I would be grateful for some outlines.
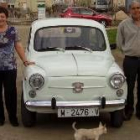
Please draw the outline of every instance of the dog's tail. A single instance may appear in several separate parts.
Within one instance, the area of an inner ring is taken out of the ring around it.
[[[75,126],[76,122],[73,122],[72,127],[76,132],[77,130]]]

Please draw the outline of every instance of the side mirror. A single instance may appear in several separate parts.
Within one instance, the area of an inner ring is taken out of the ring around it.
[[[111,50],[116,49],[117,46],[116,43],[112,43],[114,44],[110,44],[110,46]]]

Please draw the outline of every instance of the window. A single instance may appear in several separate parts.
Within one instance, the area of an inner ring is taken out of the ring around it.
[[[79,14],[80,12],[78,8],[74,8],[72,9],[73,13]]]
[[[105,0],[97,0],[97,4],[100,5],[107,5],[107,1]]]
[[[106,48],[106,46],[103,34],[99,29],[90,27],[78,26],[62,26],[60,27],[54,27],[44,28],[37,31],[35,35],[34,45],[34,49],[37,51],[56,51],[56,47],[57,49],[59,48],[67,50],[78,50],[82,48],[78,47],[75,46],[79,46],[87,48],[88,48],[94,51],[104,51]]]
[[[93,15],[93,11],[89,9],[80,9],[80,14],[89,15]]]

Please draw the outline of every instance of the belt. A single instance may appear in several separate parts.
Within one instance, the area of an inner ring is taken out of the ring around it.
[[[125,56],[125,58],[127,58],[136,60],[140,60],[140,57],[134,56]]]

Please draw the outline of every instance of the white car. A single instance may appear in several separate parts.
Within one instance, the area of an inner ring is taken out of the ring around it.
[[[21,104],[22,121],[24,126],[28,127],[34,125],[36,121],[36,113],[46,113],[48,114],[53,113],[57,114],[59,118],[70,117],[88,117],[99,116],[103,112],[109,112],[111,115],[111,119],[112,125],[116,127],[120,127],[123,123],[123,110],[125,105],[127,94],[127,87],[124,75],[122,70],[116,63],[111,53],[110,47],[108,39],[105,28],[99,23],[95,21],[91,20],[71,18],[54,18],[50,19],[45,19],[34,21],[31,26],[28,45],[26,51],[27,59],[35,62],[35,65],[31,65],[25,68],[24,72],[23,83],[23,92],[22,97]]]

